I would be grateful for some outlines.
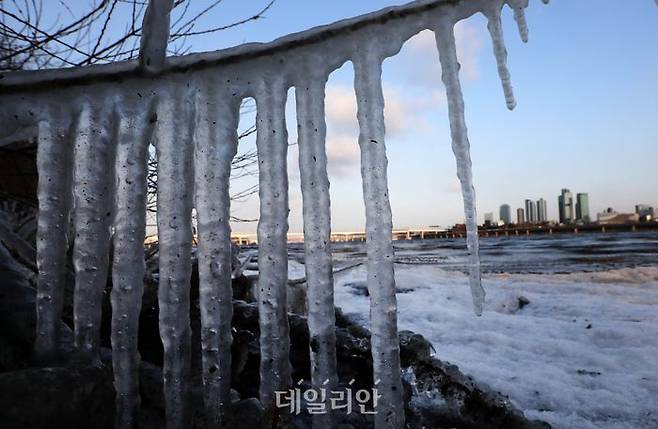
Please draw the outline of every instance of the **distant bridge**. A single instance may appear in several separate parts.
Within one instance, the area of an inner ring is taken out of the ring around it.
[[[446,228],[429,227],[427,228],[399,229],[393,229],[392,234],[393,240],[437,238],[443,238],[465,236],[465,231],[453,233]],[[366,231],[349,231],[347,232],[332,232],[330,238],[332,242],[366,241]],[[231,239],[234,243],[245,245],[257,243],[257,233],[231,233]],[[304,233],[288,233],[287,238],[289,243],[304,243]]]
[[[645,223],[633,223],[601,225],[597,224],[579,225],[511,225],[506,227],[490,228],[480,228],[478,232],[480,237],[519,236],[542,234],[609,232],[615,232],[649,230],[658,230],[658,222],[649,222]],[[434,227],[426,228],[392,229],[392,240],[465,238],[466,234],[465,229],[450,229]],[[350,231],[346,232],[331,232],[331,242],[356,242],[365,241],[366,233],[362,231]],[[257,233],[232,233],[231,240],[235,243],[241,245],[257,244]],[[287,233],[287,243],[304,243],[304,233]]]

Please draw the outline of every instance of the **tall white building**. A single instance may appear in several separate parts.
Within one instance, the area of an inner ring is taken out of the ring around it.
[[[535,223],[538,221],[537,204],[531,200],[527,199],[525,201],[525,207],[526,221],[529,223]]]

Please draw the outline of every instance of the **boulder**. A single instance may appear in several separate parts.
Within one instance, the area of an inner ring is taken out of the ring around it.
[[[114,391],[110,372],[105,369],[87,366],[30,368],[16,371],[0,373],[0,420],[4,429],[19,428],[91,428],[112,428],[114,419]]]

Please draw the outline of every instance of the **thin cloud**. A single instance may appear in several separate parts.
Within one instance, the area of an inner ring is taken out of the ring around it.
[[[422,85],[434,88],[441,84],[441,69],[434,34],[430,29],[421,32],[406,43],[400,55],[404,58],[402,71],[408,81],[414,85]],[[460,21],[455,27],[455,35],[458,58],[461,66],[460,75],[465,81],[477,81],[480,76],[478,60],[483,46],[483,38],[478,28],[466,21]]]

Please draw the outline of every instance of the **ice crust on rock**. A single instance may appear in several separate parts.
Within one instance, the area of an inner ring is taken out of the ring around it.
[[[381,394],[376,428],[401,428],[404,424],[396,318],[397,311],[391,239],[392,218],[388,195],[381,71],[383,59],[397,54],[405,41],[426,28],[434,31],[447,95],[452,144],[463,194],[469,257],[469,280],[476,314],[481,314],[485,297],[480,278],[475,196],[454,34],[454,24],[479,12],[486,15],[508,108],[515,107],[501,25],[501,8],[506,4],[512,8],[522,40],[528,40],[524,11],[528,0],[420,0],[297,34],[266,44],[248,44],[217,52],[177,57],[143,65],[157,68],[157,74],[146,74],[133,62],[77,69],[2,75],[0,121],[10,128],[39,124],[38,168],[39,172],[38,292],[36,353],[44,358],[56,354],[56,325],[61,315],[69,218],[73,212],[75,239],[75,340],[81,354],[93,360],[97,356],[102,293],[108,269],[110,228],[114,228],[112,337],[116,384],[119,395],[117,419],[126,427],[134,424],[138,397],[136,337],[143,266],[138,253],[144,234],[145,149],[152,136],[158,156],[158,230],[160,245],[160,333],[164,348],[164,381],[168,428],[185,427],[189,422],[187,403],[190,357],[189,282],[191,271],[191,212],[194,205],[199,217],[199,265],[205,419],[212,424],[220,423],[230,388],[231,303],[229,202],[228,185],[231,160],[236,152],[240,100],[253,96],[257,105],[257,141],[261,213],[258,227],[261,372],[260,398],[270,416],[274,411],[274,392],[290,387],[289,332],[286,307],[288,204],[286,101],[288,89],[296,88],[304,220],[313,384],[336,383],[334,317],[330,248],[329,184],[326,167],[324,102],[326,77],[349,60],[354,63],[360,133],[361,167],[366,215],[374,372]],[[162,0],[151,17],[153,24],[145,36],[144,58],[159,57],[168,17],[159,13],[172,1]],[[331,427],[331,416],[316,419],[315,427]]]

